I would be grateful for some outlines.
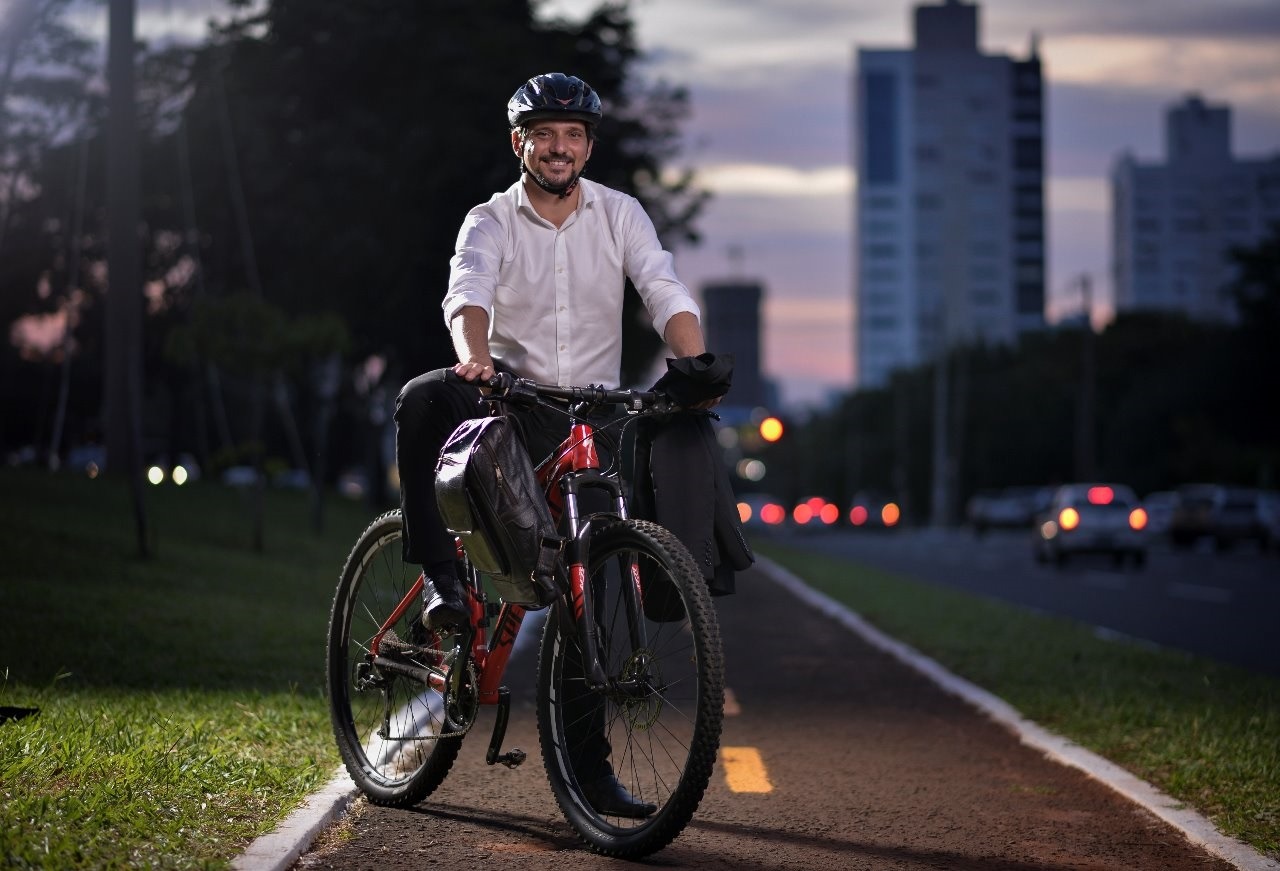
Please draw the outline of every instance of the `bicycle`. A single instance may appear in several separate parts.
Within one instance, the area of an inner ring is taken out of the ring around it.
[[[624,429],[639,419],[677,410],[663,393],[548,385],[498,374],[490,383],[489,402],[522,401],[556,409],[569,416],[570,434],[535,472],[566,540],[555,571],[561,595],[550,605],[538,651],[536,717],[540,749],[551,789],[566,820],[593,852],[620,858],[641,858],[667,846],[689,823],[709,782],[718,750],[723,713],[723,661],[718,624],[707,587],[691,555],[673,534],[657,524],[628,517],[618,449]],[[459,540],[459,563],[470,624],[458,632],[427,631],[421,620],[422,573],[402,562],[400,511],[378,516],[359,538],[342,569],[328,631],[327,686],[333,729],[343,761],[357,787],[373,804],[403,808],[421,802],[444,782],[482,706],[497,706],[486,762],[514,767],[526,760],[524,750],[501,751],[509,715],[510,693],[501,680],[528,607],[491,599]],[[648,815],[622,816],[598,811],[583,790],[584,767],[591,752],[604,753],[616,777],[636,799],[656,808]],[[591,487],[605,492],[611,510],[580,514],[580,496]],[[584,419],[593,410],[622,405],[627,414],[608,424],[594,425]],[[610,465],[603,469],[595,442],[613,447]],[[661,592],[665,614],[645,614]],[[584,717],[595,727],[575,727]]]

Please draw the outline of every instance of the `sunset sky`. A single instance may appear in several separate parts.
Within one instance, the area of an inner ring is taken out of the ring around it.
[[[913,3],[858,0],[637,0],[632,7],[641,46],[650,56],[647,74],[690,87],[694,112],[687,125],[686,161],[715,195],[700,224],[704,245],[677,255],[678,270],[691,287],[732,274],[731,245],[745,249],[740,274],[761,280],[767,289],[764,365],[791,402],[819,398],[824,387],[844,388],[853,378],[851,327],[853,194],[851,93],[857,47],[909,48]],[[981,43],[985,52],[1026,56],[1032,33],[1038,33],[1047,86],[1047,142],[1050,305],[1071,314],[1080,304],[1070,291],[1077,276],[1088,272],[1104,302],[1110,305],[1108,172],[1116,156],[1126,149],[1146,160],[1163,160],[1163,112],[1191,91],[1233,107],[1235,153],[1244,157],[1280,152],[1280,3],[1275,0],[1074,0],[991,0],[980,4]],[[579,17],[595,5],[587,0],[547,0],[542,13]]]
[[[692,100],[683,161],[715,195],[699,223],[704,245],[677,253],[677,269],[691,288],[735,274],[761,280],[766,287],[764,366],[790,403],[806,403],[849,386],[853,377],[851,309],[853,194],[851,93],[857,47],[909,48],[913,3],[863,0],[634,0],[630,5],[648,77],[689,87]],[[1164,109],[1193,92],[1232,107],[1236,155],[1258,157],[1280,151],[1280,0],[989,0],[980,4],[981,45],[986,52],[1025,57],[1033,33],[1038,35],[1047,86],[1048,297],[1052,316],[1079,311],[1072,289],[1080,275],[1089,273],[1103,306],[1110,307],[1108,170],[1125,149],[1146,160],[1163,160]],[[142,38],[182,26],[199,38],[209,14],[225,14],[227,7],[216,0],[138,0]],[[542,0],[541,15],[580,18],[599,3],[594,0]],[[744,252],[736,273],[728,251],[736,246]]]

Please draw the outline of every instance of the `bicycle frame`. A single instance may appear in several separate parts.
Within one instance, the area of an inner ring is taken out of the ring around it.
[[[622,485],[615,475],[602,472],[591,424],[572,420],[569,433],[548,459],[535,470],[555,520],[566,519],[568,533],[563,561],[567,570],[573,617],[582,641],[587,684],[593,689],[627,689],[610,686],[600,659],[595,620],[588,617],[592,612],[592,595],[587,576],[589,542],[594,514],[584,520],[579,513],[579,495],[584,488],[602,489],[611,497],[614,517],[627,517]],[[476,701],[482,705],[501,705],[487,759],[490,765],[500,760],[497,750],[505,730],[509,694],[500,684],[527,610],[521,605],[504,602],[498,607],[492,633],[488,633],[488,618],[494,614],[477,590],[464,583],[471,617],[465,644],[477,674]],[[634,619],[641,613],[643,594],[638,566],[633,561],[623,568],[631,578],[626,604],[635,645],[645,643],[643,620]],[[370,650],[377,663],[382,638],[421,598],[424,579],[421,573],[372,639]],[[423,669],[422,674],[434,689],[445,692],[451,675]],[[459,541],[459,556],[464,555]]]

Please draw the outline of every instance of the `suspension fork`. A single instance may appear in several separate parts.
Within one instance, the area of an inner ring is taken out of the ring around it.
[[[577,528],[574,535],[567,541],[565,559],[569,576],[571,609],[582,649],[584,677],[589,689],[597,690],[607,687],[608,680],[600,658],[600,648],[595,610],[594,593],[588,571],[590,552],[589,538],[592,533],[592,520],[588,519],[580,525],[573,523]],[[569,495],[566,506],[576,510],[576,497]]]
[[[565,562],[568,569],[572,612],[581,644],[586,684],[592,689],[606,688],[610,682],[601,659],[601,643],[596,615],[595,593],[589,572],[590,558],[590,540],[594,530],[594,517],[581,518],[578,505],[578,485],[599,486],[610,491],[619,516],[625,518],[625,502],[620,488],[615,481],[594,478],[580,481],[571,475],[562,482],[563,502],[569,535],[565,550]],[[643,614],[643,588],[638,565],[634,555],[620,555],[618,559],[619,581],[627,617],[629,639],[633,650],[641,649],[648,644]]]

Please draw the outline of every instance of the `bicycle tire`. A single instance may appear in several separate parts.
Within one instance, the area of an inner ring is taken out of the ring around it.
[[[442,694],[413,676],[372,663],[369,646],[375,633],[415,582],[421,569],[403,562],[401,513],[398,509],[379,516],[363,531],[343,566],[331,613],[327,640],[326,683],[332,726],[342,760],[354,783],[372,804],[404,808],[420,802],[443,782],[458,754],[462,737],[433,737],[452,731],[444,716],[445,702]],[[411,643],[384,654],[384,660],[422,669],[442,671],[445,665],[436,633],[428,633],[420,622],[421,608],[410,608],[392,628],[397,638]]]
[[[572,664],[581,647],[567,598],[556,602],[546,623],[540,645],[537,687],[537,717],[540,745],[550,786],[567,821],[593,852],[623,859],[641,858],[667,846],[686,827],[707,788],[718,751],[723,714],[723,658],[718,623],[706,584],[687,549],[668,530],[647,521],[618,520],[595,531],[590,537],[589,570],[600,639],[601,661],[609,678],[644,674],[641,693],[601,692],[585,696],[581,668]],[[635,646],[620,584],[629,582],[630,572],[619,567],[619,558],[636,557],[648,590],[669,581],[684,612],[677,619],[655,622],[640,614],[648,640],[641,650]],[[656,810],[646,818],[632,819],[600,813],[584,794],[580,781],[600,775],[599,756],[607,753],[608,766],[635,799],[655,804]],[[596,721],[596,728],[573,728],[584,717],[584,704]],[[584,747],[595,741],[595,762]],[[606,741],[602,749],[597,740],[602,730]]]

